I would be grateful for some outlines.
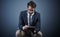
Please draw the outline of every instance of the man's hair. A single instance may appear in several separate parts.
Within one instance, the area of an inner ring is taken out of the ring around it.
[[[32,1],[30,1],[29,3],[28,1],[27,7],[31,6],[32,8],[36,8],[36,3]]]

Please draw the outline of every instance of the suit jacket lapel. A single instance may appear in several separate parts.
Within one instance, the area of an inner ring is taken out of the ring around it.
[[[27,10],[25,13],[25,19],[24,17],[25,21],[25,24],[28,25],[27,16]]]
[[[35,18],[36,11],[32,17],[32,24],[34,22]]]

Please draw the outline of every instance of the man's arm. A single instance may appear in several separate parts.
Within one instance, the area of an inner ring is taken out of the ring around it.
[[[36,32],[40,31],[40,25],[41,27],[40,20],[40,14],[38,14],[36,24],[35,28]]]
[[[24,19],[23,18],[24,14],[23,13],[25,12],[21,12],[19,18],[19,25],[18,26],[20,30],[26,30],[29,26],[28,25],[24,25],[25,23],[24,24]]]
[[[24,30],[22,28],[24,24],[24,22],[22,17],[22,13],[21,11],[19,18],[19,22],[18,26],[20,30]]]

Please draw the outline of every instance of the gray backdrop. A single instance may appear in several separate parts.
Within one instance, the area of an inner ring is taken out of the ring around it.
[[[0,11],[1,9],[0,14],[0,27],[1,37],[15,37],[15,33],[18,28],[17,25],[18,27],[19,17],[20,11],[26,10],[27,8],[27,3],[31,0],[0,0],[0,4],[1,2],[0,7]],[[59,19],[59,15],[58,11],[59,13],[58,8],[59,8],[58,5],[59,4],[57,0],[34,0],[34,3],[35,1],[37,5],[36,10],[38,12],[41,14],[41,30],[43,34],[43,37],[52,37],[56,36],[56,35],[58,31],[57,29],[58,29]]]

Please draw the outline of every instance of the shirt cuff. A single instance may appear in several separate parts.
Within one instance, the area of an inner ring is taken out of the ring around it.
[[[24,30],[24,27],[21,28]]]

